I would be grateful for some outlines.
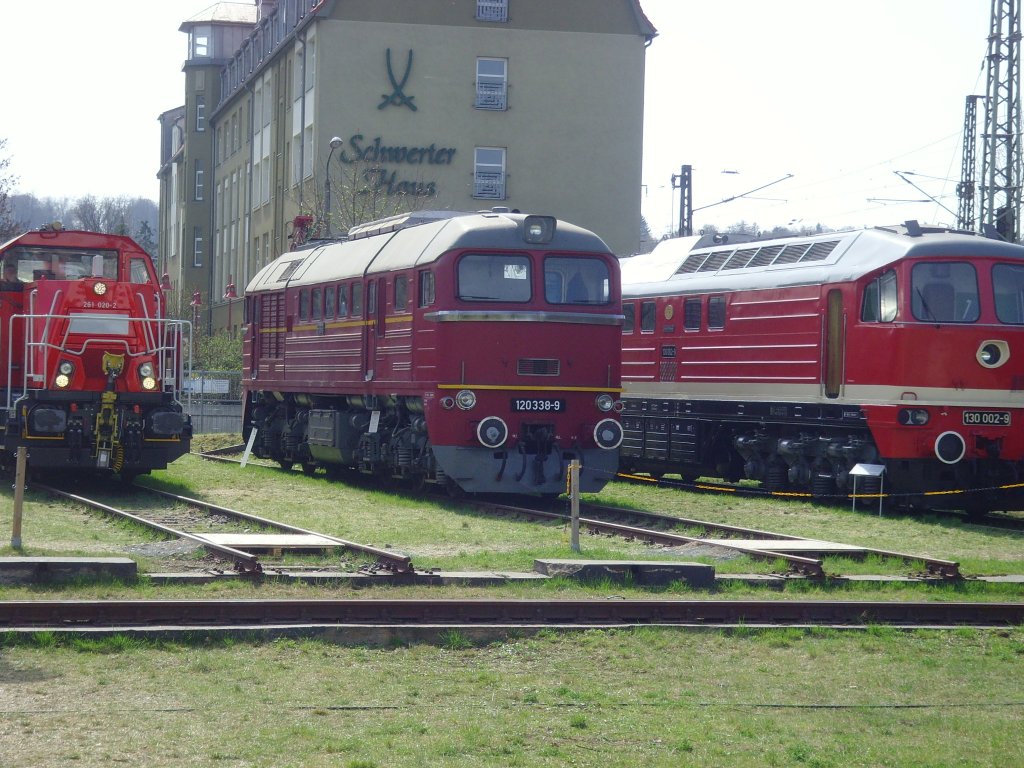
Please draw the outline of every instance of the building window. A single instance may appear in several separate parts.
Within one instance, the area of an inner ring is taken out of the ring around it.
[[[211,27],[207,26],[197,26],[192,28],[191,37],[191,58],[205,58],[210,56],[210,49]]]
[[[193,260],[193,267],[202,267],[203,243],[202,231],[200,227],[193,227],[193,234],[194,247]]]
[[[474,179],[473,198],[501,200],[506,199],[506,185],[505,172],[506,150],[501,148],[476,147],[474,158]]]
[[[476,68],[476,93],[474,105],[477,109],[507,110],[507,59],[485,58],[478,58]]]
[[[200,96],[196,100],[196,111],[195,128],[196,132],[205,132],[205,98]]]
[[[493,22],[508,22],[508,0],[477,0],[476,19],[480,21]]]
[[[202,201],[204,192],[204,172],[200,160],[196,159],[194,166],[195,171],[194,180],[194,201]]]

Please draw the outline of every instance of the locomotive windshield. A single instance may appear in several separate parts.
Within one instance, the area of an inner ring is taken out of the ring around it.
[[[995,305],[997,316],[1000,322],[1008,324],[1024,324],[1024,265],[1012,264],[998,264],[993,267],[993,281]]]
[[[465,300],[480,301],[527,302],[531,299],[531,266],[529,257],[521,254],[498,254],[467,254],[460,259],[458,267],[458,297]]]
[[[603,260],[595,258],[575,258],[550,256],[546,258],[544,263],[545,297],[548,302],[554,304],[607,304],[609,300],[610,283],[608,267]]]
[[[928,322],[976,322],[979,316],[979,301],[976,270],[973,265],[965,262],[923,262],[914,265],[911,278],[912,302],[912,313],[917,320]]]
[[[26,282],[43,278],[72,280],[87,277],[102,277],[116,280],[118,271],[118,254],[115,250],[64,248],[34,247],[21,246],[11,249],[5,253],[3,259],[4,265],[17,265],[19,281]]]

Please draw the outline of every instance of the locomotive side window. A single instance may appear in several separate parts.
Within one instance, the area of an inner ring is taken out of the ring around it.
[[[861,320],[865,322],[894,322],[897,312],[897,278],[894,270],[888,270],[865,286],[862,303]]]
[[[302,290],[299,294],[299,321],[305,321],[309,319],[310,307],[310,299],[308,290]]]
[[[525,302],[531,299],[531,278],[530,261],[527,256],[512,254],[466,254],[460,260],[458,266],[458,298],[465,300],[482,301]]]
[[[348,284],[338,285],[337,292],[337,317],[346,317],[348,314]]]
[[[368,286],[367,293],[367,313],[368,317],[372,316],[376,313],[377,307],[377,285],[376,281],[371,281]]]
[[[911,276],[912,312],[917,320],[927,322],[975,322],[979,316],[979,301],[976,272],[972,264],[961,262],[922,262],[914,265]]]
[[[656,316],[656,303],[653,301],[645,301],[641,303],[641,333],[650,333],[655,330]]]
[[[424,271],[419,273],[419,307],[426,307],[432,305],[435,300],[435,279],[433,271]]]
[[[394,312],[405,312],[407,308],[408,296],[408,278],[404,275],[400,275],[395,277],[394,286]]]
[[[684,303],[684,331],[700,331],[702,324],[702,299],[698,297],[693,298],[687,298]]]
[[[150,282],[149,273],[144,260],[133,258],[130,262],[130,282],[134,284],[146,284]]]
[[[318,320],[322,318],[322,292],[320,287],[313,289],[311,294],[312,300],[311,315],[311,319]]]
[[[331,318],[335,316],[335,299],[336,293],[334,287],[329,287],[324,292],[324,318]]]
[[[352,290],[351,313],[354,316],[361,316],[362,310],[362,283],[352,283]]]
[[[1024,324],[1024,266],[1012,264],[996,264],[992,270],[996,313],[1000,322],[1014,325]]]
[[[633,333],[635,326],[635,305],[632,303],[623,304],[623,312],[624,316],[623,329],[623,334],[629,334]]]
[[[584,258],[547,257],[544,263],[545,300],[552,304],[607,304],[609,299],[609,275],[607,265],[600,259]]]
[[[724,329],[726,318],[726,305],[724,296],[714,296],[709,298],[708,305],[708,326],[709,330],[719,330]]]

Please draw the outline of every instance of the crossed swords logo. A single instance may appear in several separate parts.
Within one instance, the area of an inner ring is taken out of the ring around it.
[[[417,107],[413,102],[415,96],[407,96],[403,90],[410,76],[413,60],[413,50],[409,49],[405,72],[400,82],[396,79],[391,58],[391,49],[388,48],[386,54],[387,71],[389,79],[394,90],[390,95],[382,94],[382,102],[378,105],[378,109],[383,109],[390,105],[399,106],[407,106],[413,111],[417,111]]]

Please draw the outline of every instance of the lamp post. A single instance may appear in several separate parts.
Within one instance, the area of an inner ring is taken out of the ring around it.
[[[331,211],[331,193],[330,170],[330,163],[334,152],[342,143],[342,138],[335,136],[330,141],[330,151],[327,159],[325,175],[324,194],[324,210],[325,232],[327,236],[331,236],[331,227],[330,223]]]
[[[227,302],[228,312],[228,327],[229,335],[233,336],[232,313],[232,301],[237,298],[236,288],[231,275],[229,275],[228,280],[223,297]]]
[[[199,290],[195,290],[190,305],[193,309],[193,328],[198,328],[200,308],[202,306],[201,293]]]

